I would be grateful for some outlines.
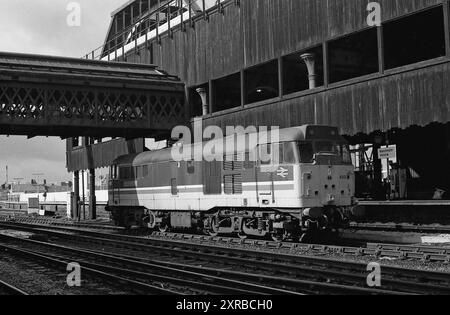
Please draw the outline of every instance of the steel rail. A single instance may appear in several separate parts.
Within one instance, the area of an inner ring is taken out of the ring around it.
[[[183,285],[190,288],[195,288],[215,294],[251,295],[262,295],[263,293],[256,291],[247,290],[229,287],[229,286],[220,285],[209,283],[205,283],[166,276],[122,268],[121,268],[82,261],[81,265],[111,273],[124,275],[152,281],[156,281],[173,283],[179,285]],[[66,260],[67,258],[46,253],[45,252],[44,256],[57,259]]]
[[[89,274],[98,278],[107,280],[115,285],[120,284],[126,284],[132,291],[136,290],[142,292],[157,294],[172,295],[178,295],[178,293],[173,291],[161,288],[162,287],[155,286],[125,278],[99,270],[95,269],[89,267],[81,266],[81,271]],[[0,248],[7,250],[12,253],[25,257],[30,257],[35,260],[39,260],[49,264],[53,265],[66,269],[69,262],[49,257],[40,253],[35,252],[23,249],[20,249],[2,244],[0,244]]]
[[[358,275],[352,272],[335,271],[321,268],[317,269],[300,266],[296,263],[287,264],[286,262],[278,263],[234,257],[230,257],[225,255],[210,254],[202,252],[168,248],[167,246],[161,247],[155,247],[155,245],[144,245],[134,242],[128,242],[95,237],[89,237],[78,235],[72,235],[58,234],[58,232],[51,232],[51,235],[70,238],[87,242],[96,242],[100,244],[114,243],[118,247],[138,248],[140,250],[144,249],[151,252],[157,250],[185,256],[189,254],[190,256],[217,261],[217,258],[240,265],[246,264],[268,269],[273,270],[282,271],[286,273],[294,273],[305,276],[310,276],[314,273],[319,274],[321,279],[341,279],[356,281],[360,283],[364,283],[366,279],[365,273]],[[449,287],[419,282],[404,281],[397,279],[387,279],[386,276],[383,282],[386,286],[394,287],[398,290],[402,290],[413,293],[420,292],[429,292],[450,293]],[[430,278],[430,273],[417,270],[412,270],[401,268],[385,267],[394,278],[400,276],[404,277],[413,272],[412,276],[415,280],[419,278]],[[323,258],[318,259],[324,267],[336,266],[336,260],[327,259],[328,265],[323,264]],[[443,281],[442,274],[436,275],[431,272],[431,279]],[[357,268],[361,271],[366,269],[367,265],[363,264],[356,265],[365,269]],[[348,271],[348,264],[354,269],[355,263],[350,263],[346,262],[347,270]],[[253,257],[254,258],[260,258],[263,256],[271,255],[271,253],[261,253],[261,257]],[[46,230],[35,229],[35,231],[45,233]],[[203,246],[203,249],[207,248],[211,251],[211,247]],[[236,249],[231,249],[233,253],[237,253]],[[113,235],[102,234],[102,236],[111,236]],[[178,243],[176,247],[180,247]],[[448,278],[449,274],[445,274]],[[342,263],[342,260],[337,262]]]
[[[0,227],[19,228],[26,230],[34,229],[43,233],[48,233],[57,236],[64,237],[64,235],[51,230],[73,232],[65,237],[81,239],[81,235],[75,235],[81,233],[85,236],[101,238],[105,238],[109,241],[120,241],[151,246],[157,246],[152,249],[162,248],[168,252],[170,247],[181,248],[187,248],[198,251],[209,251],[226,255],[249,257],[259,259],[263,258],[298,264],[311,264],[328,268],[331,266],[348,269],[351,268],[362,271],[366,271],[367,265],[359,262],[344,261],[332,258],[328,258],[272,252],[270,248],[256,247],[253,249],[245,249],[233,247],[228,247],[224,243],[216,245],[206,244],[199,244],[191,242],[148,237],[136,237],[75,229],[50,226],[40,226],[24,224],[9,224],[0,222]],[[403,258],[409,257],[402,253],[386,251],[382,251],[372,248],[357,248],[333,246],[313,245],[305,245],[310,248],[337,251],[344,254],[372,255],[380,257],[383,255],[395,257],[396,253]],[[417,279],[423,277],[424,271],[412,269],[390,266],[383,266],[384,273],[407,276]],[[450,273],[446,273],[427,271],[426,273],[429,278],[436,281],[440,281],[444,280],[450,283]],[[246,241],[245,244],[271,244],[271,242],[250,241]],[[300,245],[303,249],[304,244],[288,244],[290,248],[295,248]],[[277,244],[277,248],[285,244]]]
[[[435,246],[404,245],[377,243],[366,243],[366,247],[357,247],[329,245],[294,243],[279,243],[266,241],[250,240],[243,240],[232,238],[201,236],[187,234],[165,233],[155,232],[153,235],[160,237],[189,241],[190,240],[206,241],[211,243],[242,244],[254,245],[256,247],[279,248],[295,251],[309,251],[322,253],[325,252],[334,252],[359,256],[391,257],[403,259],[417,259],[425,261],[430,261],[450,263],[450,248],[439,247]]]
[[[7,217],[8,211],[2,212],[0,209],[0,222],[10,222],[17,223],[34,224],[44,226],[53,226],[72,227],[94,229],[102,230],[125,231],[124,228],[111,225],[101,224],[88,223],[76,222],[64,222],[48,219],[37,218],[21,217],[11,219]]]
[[[181,269],[199,273],[220,276],[226,275],[238,279],[248,279],[253,281],[270,285],[277,284],[285,286],[287,285],[295,286],[315,288],[322,291],[328,289],[331,293],[335,292],[355,294],[413,294],[416,292],[408,292],[417,284],[407,282],[395,281],[395,284],[403,284],[404,291],[398,291],[383,289],[375,289],[363,288],[342,284],[337,285],[332,283],[321,283],[314,281],[300,280],[278,276],[269,276],[261,274],[250,274],[246,272],[232,271],[198,266],[188,265],[184,263],[178,263],[142,258],[115,253],[108,253],[112,256],[124,259],[159,265],[166,267]],[[284,270],[290,270],[290,276],[299,276],[300,275],[310,277],[312,273],[319,273],[319,277],[328,282],[330,275],[334,276],[340,280],[345,279],[355,279],[359,281],[364,280],[364,284],[368,278],[365,276],[361,276],[349,273],[336,272],[320,269],[308,268],[304,268],[300,266],[284,264],[271,263],[240,258],[226,257],[227,263],[234,261],[241,266],[245,266],[246,264],[260,267],[265,266],[270,267],[270,271],[277,270],[277,272]],[[450,289],[446,287],[438,287],[424,286],[425,289],[438,289],[438,292],[446,291],[450,292]],[[217,260],[217,255],[201,253],[202,259],[207,255],[212,259]],[[393,283],[389,279],[384,279],[382,284]],[[104,252],[92,251],[103,254]],[[193,254],[198,256],[198,252]],[[298,273],[299,270],[304,273]],[[184,251],[183,255],[187,255]]]
[[[309,251],[322,253],[323,252],[334,252],[359,256],[390,257],[401,259],[411,259],[434,262],[450,263],[450,248],[437,247],[433,246],[403,245],[398,245],[379,243],[366,243],[368,247],[357,247],[329,245],[310,244],[294,243],[280,243],[269,241],[249,240],[242,240],[238,238],[202,236],[202,235],[172,233],[165,233],[155,232],[153,235],[166,238],[190,241],[192,240],[205,241],[212,243],[241,244],[245,244],[265,248],[281,248],[294,251]],[[36,224],[55,227],[67,227],[119,231],[126,231],[122,228],[113,226],[81,223],[75,222],[70,223],[38,219],[21,218],[17,222],[28,224]],[[1,212],[0,214],[0,223],[1,221]]]
[[[2,291],[12,295],[20,295],[24,296],[25,295],[29,295],[28,293],[8,283],[1,280],[0,281],[0,292]]]
[[[197,259],[201,259],[213,262],[219,257],[228,263],[232,263],[239,266],[257,267],[261,269],[280,272],[287,274],[312,278],[316,280],[328,281],[332,279],[339,281],[345,280],[365,286],[367,278],[366,274],[356,274],[351,272],[341,271],[320,268],[314,268],[296,264],[280,263],[220,255],[188,250],[177,248],[157,247],[159,246],[132,243],[128,242],[95,237],[88,237],[79,235],[67,234],[57,232],[52,234],[53,236],[71,239],[75,239],[79,241],[104,245],[114,245],[120,248],[127,248],[142,251],[144,250],[151,253],[158,252],[171,253],[172,255],[185,256],[190,256]],[[406,292],[425,292],[450,293],[450,288],[441,286],[424,283],[417,283],[385,278],[383,282],[385,286]],[[36,230],[40,232],[45,233],[45,230]]]
[[[0,239],[8,239],[46,247],[51,249],[62,250],[74,254],[94,259],[98,261],[99,259],[103,261],[110,261],[122,266],[127,266],[138,267],[142,270],[148,270],[150,269],[157,270],[170,275],[176,274],[193,279],[202,279],[207,280],[207,284],[213,283],[220,285],[215,288],[221,289],[221,294],[225,291],[231,292],[235,294],[243,293],[248,294],[282,294],[297,295],[300,293],[282,289],[269,287],[214,276],[188,271],[146,263],[138,262],[132,259],[127,259],[114,256],[103,253],[75,248],[26,239],[3,235],[0,235]],[[147,273],[138,273],[133,270],[108,266],[103,266],[87,262],[86,264],[93,267],[96,266],[103,269],[127,274],[140,275],[149,278],[156,277],[156,275]],[[49,254],[36,253],[29,251],[27,252],[46,257]],[[160,279],[173,280],[171,277],[163,277],[159,275]],[[5,247],[5,245],[0,245],[0,247]],[[203,282],[202,287],[206,286]],[[179,282],[180,278],[175,280]],[[196,283],[189,281],[195,285]]]

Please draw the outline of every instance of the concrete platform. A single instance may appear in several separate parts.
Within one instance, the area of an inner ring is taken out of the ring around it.
[[[450,225],[450,201],[444,200],[430,200],[426,201],[414,200],[403,200],[399,201],[359,201],[357,206],[352,209],[349,214],[352,220],[359,222],[393,222],[417,224],[435,224]]]
[[[383,201],[362,201],[362,200],[357,203],[362,206],[450,206],[450,200],[405,200]]]
[[[346,240],[360,241],[378,243],[387,243],[407,245],[416,245],[421,244],[425,245],[428,244],[432,245],[439,244],[450,244],[450,235],[446,234],[435,235],[415,233],[392,232],[380,231],[366,231],[358,230],[346,229],[340,231],[341,237]]]

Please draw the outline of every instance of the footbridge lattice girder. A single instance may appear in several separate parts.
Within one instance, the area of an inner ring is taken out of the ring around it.
[[[0,53],[0,134],[38,136],[58,136],[65,138],[80,136],[103,137],[131,137],[154,136],[160,133],[167,133],[173,127],[186,121],[184,86],[177,78],[167,74],[153,66],[43,56]]]

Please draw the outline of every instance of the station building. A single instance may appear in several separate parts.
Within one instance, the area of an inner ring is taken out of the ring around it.
[[[378,6],[366,0],[194,0],[136,0],[128,2],[113,12],[110,27],[98,57],[104,60],[156,65],[171,75],[179,77],[185,84],[185,107],[188,123],[195,117],[202,117],[204,127],[217,125],[225,130],[225,126],[276,126],[283,128],[308,124],[336,125],[354,147],[354,157],[358,175],[358,197],[373,199],[450,199],[450,47],[449,0],[378,0],[381,24],[375,25],[369,16]],[[391,188],[386,189],[382,184],[388,168],[378,155],[378,149],[396,144],[396,156],[390,161]],[[72,149],[68,144],[68,160]]]

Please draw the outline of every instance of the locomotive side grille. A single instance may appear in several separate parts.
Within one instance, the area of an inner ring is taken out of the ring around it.
[[[243,183],[242,175],[240,174],[233,174],[231,175],[225,175],[224,178],[224,190],[225,194],[230,194],[228,195],[235,194],[242,194],[243,192],[243,188],[242,181]]]
[[[235,163],[234,161],[233,170],[242,170],[244,167],[244,162],[242,161],[236,161]]]
[[[213,195],[222,193],[222,185],[221,181],[222,175],[221,166],[221,162],[216,161],[210,162],[203,162],[203,186],[205,195]]]
[[[242,184],[243,180],[242,178],[242,174],[237,174],[233,176],[233,188],[234,194],[242,194],[243,192]]]
[[[238,160],[238,154],[234,154],[233,156],[225,156],[224,159],[223,166],[223,170],[226,171],[243,170],[244,168],[244,157],[242,154]]]
[[[225,194],[233,194],[233,175],[225,175],[224,178],[224,190]]]
[[[233,169],[233,162],[231,161],[226,161],[225,159],[224,163],[224,167],[223,167],[225,171],[232,171]]]

